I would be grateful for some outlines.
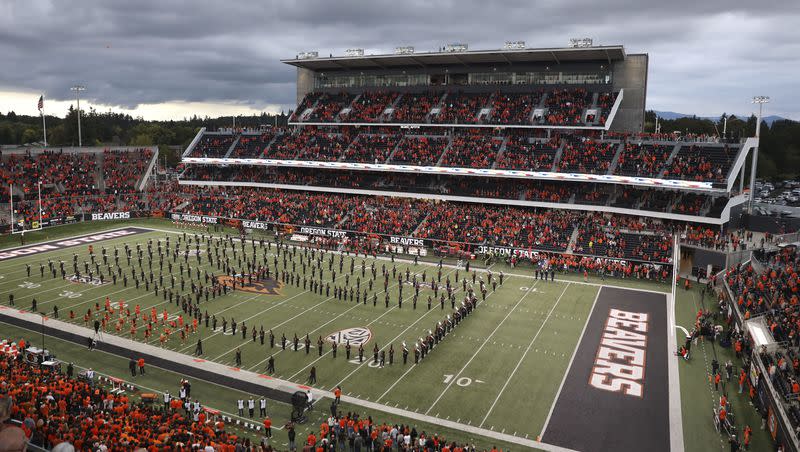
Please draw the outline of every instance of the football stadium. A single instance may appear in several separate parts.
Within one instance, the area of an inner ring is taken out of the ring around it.
[[[206,450],[625,451],[798,450],[800,358],[798,354],[798,215],[766,212],[754,199],[766,182],[755,179],[761,116],[746,133],[698,133],[650,128],[646,112],[650,55],[575,38],[563,47],[542,47],[511,40],[491,50],[454,42],[429,51],[406,46],[379,54],[353,48],[341,55],[289,49],[280,63],[295,75],[295,108],[281,120],[198,125],[168,165],[163,146],[105,144],[49,146],[44,143],[3,146],[0,164],[0,369],[0,450]]]

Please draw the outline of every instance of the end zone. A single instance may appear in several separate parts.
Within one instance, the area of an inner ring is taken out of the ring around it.
[[[125,227],[108,231],[49,241],[36,243],[35,244],[10,248],[0,251],[0,262],[22,257],[29,256],[92,243],[123,237],[150,232],[150,229],[135,227]]]
[[[576,450],[633,450],[670,451],[668,362],[667,295],[619,288],[602,287],[596,304],[554,407],[549,421],[542,436],[542,441]]]

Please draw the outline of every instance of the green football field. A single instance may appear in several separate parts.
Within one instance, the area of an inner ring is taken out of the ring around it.
[[[344,394],[367,401],[529,439],[538,438],[553,407],[602,283],[594,278],[587,283],[577,275],[557,275],[554,282],[533,279],[531,267],[512,269],[502,264],[491,268],[498,286],[488,285],[485,301],[477,289],[478,306],[415,366],[413,344],[453,311],[448,300],[443,309],[428,284],[420,287],[416,310],[413,306],[414,291],[404,274],[430,282],[439,272],[435,261],[414,263],[345,255],[339,272],[340,255],[327,252],[322,256],[323,282],[331,285],[330,295],[320,294],[296,284],[273,281],[256,288],[239,289],[206,301],[201,297],[200,310],[218,318],[216,331],[200,322],[199,330],[182,341],[177,333],[171,334],[164,347],[192,355],[198,338],[202,338],[205,359],[234,366],[236,348],[241,349],[242,369],[265,374],[268,357],[274,356],[276,377],[301,384],[306,383],[312,365],[317,369],[316,388],[330,390],[341,385]],[[95,285],[52,278],[47,262],[63,260],[70,276],[74,252],[82,274],[84,261],[91,261],[87,244],[0,261],[0,303],[8,305],[11,292],[17,308],[29,310],[35,297],[39,311],[51,315],[57,305],[60,319],[84,326],[84,314],[92,308],[90,329],[98,302],[102,309],[107,295],[115,308],[121,300],[132,312],[137,304],[143,314],[155,307],[160,320],[165,309],[171,320],[182,314],[188,323],[190,318],[175,302],[164,301],[163,295],[133,284],[132,266],[141,274],[135,254],[136,243],[144,249],[143,270],[148,273],[147,243],[152,240],[154,280],[176,278],[176,292],[190,294],[190,281],[205,285],[204,273],[223,275],[217,263],[227,258],[237,272],[244,272],[240,260],[253,260],[253,248],[248,240],[244,253],[236,240],[236,258],[231,248],[215,247],[222,258],[209,263],[209,241],[200,240],[200,262],[192,255],[184,263],[184,231],[192,241],[189,250],[195,250],[194,231],[175,229],[166,222],[145,222],[153,230],[91,244],[102,269],[101,248],[107,248],[112,265],[114,247],[119,249],[121,273],[129,275],[126,288],[119,277],[116,284]],[[261,265],[265,257],[274,278],[276,256],[279,271],[289,270],[302,277],[304,262],[308,278],[315,263],[301,250],[286,254],[286,264],[270,236],[262,247],[256,242],[255,259]],[[357,346],[348,361],[342,345],[334,359],[329,338],[349,329],[359,329],[354,338],[367,336],[363,363],[358,361]],[[441,270],[441,286],[450,278],[458,305],[464,297],[460,280],[473,278],[463,268],[445,265]],[[333,286],[356,286],[355,279],[361,277],[361,291],[367,289],[367,304],[334,298]],[[165,259],[163,270],[158,271],[157,243],[165,245],[168,236],[173,250],[179,238],[181,252],[170,273]],[[235,412],[235,390],[217,391],[206,404],[228,412]],[[96,231],[83,224],[50,230],[47,239],[77,236]],[[647,282],[614,280],[607,283],[667,293],[671,287]],[[275,348],[252,339],[251,330],[262,328],[275,334]],[[102,334],[116,334],[130,338],[130,322],[126,320],[118,333],[111,322]],[[393,266],[404,277],[402,309],[398,305],[398,279],[391,276]],[[376,345],[387,354],[385,366],[373,363],[372,349]],[[390,275],[388,284],[389,306],[385,306],[384,280],[380,268],[385,265]],[[158,323],[148,342],[157,346],[163,327]],[[135,252],[129,266],[123,253],[125,243]],[[402,364],[402,343],[406,342],[409,352],[408,364]],[[371,291],[368,287],[373,263],[377,270]],[[144,341],[141,320],[134,339]],[[475,271],[476,281],[488,279],[486,272]],[[302,343],[308,333],[312,346],[307,352]],[[292,350],[294,334],[300,338],[298,351]],[[231,334],[231,320],[238,322],[237,335]],[[393,364],[389,364],[389,345],[395,350]],[[286,351],[281,348],[281,335],[288,337]],[[498,270],[505,271],[504,283],[499,285]],[[248,326],[246,339],[241,336],[242,322]],[[108,366],[125,368],[126,359]],[[336,280],[328,267],[332,255]],[[122,224],[102,224],[106,228],[121,228]],[[434,299],[430,310],[426,304],[429,294]],[[324,339],[321,356],[316,340]],[[222,317],[228,322],[226,332],[222,332]],[[84,360],[109,360],[91,355]],[[181,276],[187,284],[180,292]],[[158,381],[149,385],[160,390]],[[44,265],[44,278],[40,273],[40,264]],[[392,414],[380,417],[392,421]],[[488,446],[496,441],[484,438]]]

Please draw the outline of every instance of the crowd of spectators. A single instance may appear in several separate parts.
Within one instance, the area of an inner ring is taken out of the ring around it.
[[[398,145],[391,159],[391,163],[410,164],[418,166],[431,166],[436,165],[443,152],[449,143],[449,138],[441,136],[422,136],[406,135]]]
[[[486,134],[473,133],[454,135],[452,144],[442,159],[440,166],[449,167],[474,168],[491,168],[494,163],[495,158],[502,142],[502,138],[496,138]]]
[[[479,122],[479,114],[480,110],[488,105],[491,95],[487,93],[478,94],[474,93],[454,92],[448,92],[440,108],[439,113],[431,117],[431,122],[441,124],[471,124]]]
[[[602,142],[586,138],[574,137],[565,141],[561,157],[558,166],[561,172],[595,174],[604,174],[607,172],[618,146],[618,143],[608,142]]]
[[[528,171],[532,170],[537,171],[551,171],[557,150],[560,145],[556,137],[544,143],[540,142],[531,143],[529,138],[516,135],[511,135],[508,139],[501,157],[497,161],[496,168],[500,169],[521,170]]]
[[[504,125],[528,125],[532,123],[533,110],[541,103],[542,92],[532,94],[525,93],[521,94],[517,93],[496,93],[492,101],[492,108],[491,115],[487,122],[491,124]]]
[[[577,125],[583,123],[583,113],[588,105],[591,94],[585,88],[569,89],[557,89],[548,92],[545,101],[546,112],[543,119],[546,124],[551,125]]]
[[[440,101],[442,94],[438,93],[431,92],[427,93],[404,93],[394,109],[392,117],[392,122],[397,123],[424,123],[429,113]]]
[[[245,450],[250,450],[251,441],[226,430],[223,421],[212,419],[203,409],[194,410],[194,404],[187,398],[175,407],[161,409],[161,404],[150,404],[133,399],[124,393],[110,391],[89,378],[75,378],[46,368],[23,363],[21,352],[17,356],[0,354],[0,405],[10,403],[9,419],[20,423],[20,427],[13,427],[17,444],[5,444],[6,447],[20,447],[5,450],[24,450],[26,442],[48,450],[66,442],[77,450],[133,450],[139,448],[150,450],[204,450],[208,447],[218,450],[234,450],[237,444]]]
[[[105,150],[103,153],[103,160],[102,169],[106,193],[115,193],[128,192],[136,190],[136,184],[144,174],[152,159],[153,153],[151,149],[146,148],[131,150]]]
[[[380,121],[384,110],[394,102],[400,94],[396,92],[382,91],[364,91],[352,105],[351,109],[348,113],[340,115],[340,122],[366,123],[375,122]]]
[[[770,254],[753,254],[758,263],[757,268],[752,261],[738,265],[727,270],[724,277],[731,290],[734,304],[746,320],[756,316],[763,316],[775,341],[780,344],[776,351],[761,350],[760,355],[767,369],[767,374],[778,393],[786,401],[796,401],[800,396],[800,356],[797,352],[797,348],[800,344],[800,294],[800,277],[797,272],[800,267],[800,255],[795,246],[789,246]],[[788,405],[787,409],[790,418],[796,427],[800,422],[799,411],[797,405]]]
[[[232,134],[204,134],[200,139],[192,150],[190,157],[216,158],[220,158],[224,157],[228,150],[235,140],[236,136]]]
[[[665,176],[668,179],[676,179],[700,181],[717,182],[725,180],[737,153],[726,145],[723,147],[692,144],[687,146],[682,146],[673,160],[672,164]]]
[[[564,126],[587,125],[604,125],[617,97],[616,93],[595,93],[582,88],[555,88],[549,90],[535,89],[525,92],[484,91],[476,92],[453,91],[403,92],[382,89],[366,90],[357,95],[343,92],[337,94],[313,92],[306,95],[290,118],[290,121],[357,123],[401,123],[420,124],[428,122],[438,124],[471,124],[530,125],[534,123]],[[534,111],[538,108],[544,108],[543,116],[534,117]],[[310,108],[310,114],[300,118]],[[597,113],[588,112],[593,107]]]
[[[668,147],[660,144],[640,143],[636,143],[626,142],[623,150],[621,153],[614,173],[618,175],[642,177],[658,177],[663,171],[672,150]]]
[[[390,134],[359,134],[346,151],[344,157],[344,161],[348,162],[371,163],[385,163],[395,148],[402,138],[401,133],[392,133]]]
[[[231,154],[230,158],[257,158],[261,157],[265,149],[275,136],[276,132],[274,129],[270,129],[259,134],[242,134],[239,139]]]

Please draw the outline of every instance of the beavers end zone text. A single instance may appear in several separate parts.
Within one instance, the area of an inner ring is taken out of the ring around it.
[[[607,287],[602,287],[599,292],[597,301],[542,438],[544,442],[576,450],[632,450],[669,451],[669,401],[667,338],[667,302],[665,294]]]

